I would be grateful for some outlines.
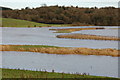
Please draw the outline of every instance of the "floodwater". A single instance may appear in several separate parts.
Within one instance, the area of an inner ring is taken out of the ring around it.
[[[101,76],[118,77],[118,59],[117,57],[103,56],[92,56],[76,55],[62,55],[50,54],[46,54],[30,52],[15,52],[9,51],[11,52],[5,51],[3,51],[2,56],[2,67],[5,68],[18,69],[18,68],[22,69],[31,70],[36,70],[41,71],[39,70],[45,71],[43,70],[52,71],[53,69],[57,72],[64,72],[69,73],[67,72],[73,73],[77,72],[82,73],[89,73],[91,75]]]
[[[73,32],[74,33],[79,33],[83,34],[96,35],[105,36],[116,37],[120,37],[118,34],[118,29],[99,29],[101,30],[97,29],[99,30],[85,30]]]
[[[90,40],[74,39],[68,39],[56,38],[56,35],[63,34],[65,33],[52,33],[54,32],[49,30],[50,28],[44,28],[46,27],[40,28],[11,28],[5,27],[3,28],[2,29],[2,43],[0,43],[1,44],[7,44],[22,45],[49,45],[53,46],[68,47],[80,47],[95,48],[113,48],[118,49],[118,41],[113,41],[97,40]],[[57,27],[53,27],[51,28],[56,28]],[[65,28],[67,27],[63,27],[61,28]],[[76,28],[78,28],[77,26]],[[112,33],[112,30],[111,31]]]
[[[20,52],[4,51],[2,55],[2,66],[3,68],[7,68],[18,69],[16,68],[31,70],[43,70],[52,71],[53,69],[57,72],[64,72],[69,73],[67,72],[73,73],[77,72],[82,73],[88,73],[91,75],[101,76],[118,77],[118,57],[102,56],[95,56],[91,55],[87,56],[79,55],[62,55],[50,54],[46,54],[30,52]],[[68,34],[66,33],[52,33],[54,32],[49,30],[49,29],[54,28],[61,28],[61,27],[41,28],[19,28],[3,27],[1,33],[2,31],[2,38],[0,44],[25,45],[47,45],[65,47],[79,47],[98,48],[113,48],[118,49],[118,41],[113,41],[95,40],[91,40],[73,39],[68,39],[56,38],[56,35],[63,34]],[[105,36],[114,36],[118,35],[116,31],[115,30],[117,29],[110,29],[111,27],[107,27],[108,29],[104,29],[108,31],[104,31],[98,30],[99,31],[93,30],[88,30],[80,31],[80,33],[90,34],[101,35],[105,34]],[[79,27],[62,27],[63,28],[83,28],[78,26]],[[92,27],[94,26],[89,26]],[[99,27],[101,26],[96,26]],[[78,32],[73,32],[76,33]]]

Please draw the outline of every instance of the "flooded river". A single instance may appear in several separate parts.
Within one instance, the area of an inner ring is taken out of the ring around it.
[[[2,55],[3,61],[2,59],[3,65],[2,63],[3,68],[10,68],[14,69],[16,68],[32,70],[44,70],[46,69],[48,71],[52,71],[53,69],[57,72],[64,72],[69,73],[67,72],[73,73],[77,72],[82,73],[89,73],[91,75],[103,76],[118,77],[118,59],[117,57],[103,56],[91,56],[75,55],[63,55],[47,54],[38,53],[28,52],[8,52],[6,51],[2,53]]]
[[[82,73],[89,73],[90,75],[103,76],[118,77],[118,59],[117,57],[103,56],[93,56],[73,55],[65,55],[47,54],[38,53],[28,52],[15,52],[9,51],[11,52],[5,51],[4,51],[2,55],[2,67],[5,68],[9,68],[16,69],[16,68],[32,70],[43,70],[52,71],[53,68],[56,72],[64,72],[68,73],[69,72],[73,73],[77,72]],[[73,39],[64,39],[56,38],[56,35],[63,34],[67,34],[65,33],[53,33],[53,31],[50,31],[51,28],[19,28],[4,27],[3,29],[2,27],[2,42],[0,42],[0,44],[22,45],[47,45],[65,47],[78,47],[97,48],[113,48],[118,49],[118,41],[114,41],[96,40],[91,40]],[[105,36],[116,36],[118,35],[116,31],[113,29],[104,29],[108,31],[94,30],[87,30],[82,31],[74,32],[75,33],[92,34],[101,35],[105,34]],[[52,27],[52,28],[56,28],[57,27]],[[72,27],[68,27],[69,28],[74,28]],[[62,28],[66,28],[66,27],[62,27]],[[81,27],[77,27],[75,28],[79,28]]]
[[[90,40],[74,39],[64,39],[56,38],[56,35],[62,34],[60,33],[53,33],[53,32],[48,29],[50,28],[2,28],[2,34],[3,38],[2,39],[2,43],[0,44],[12,44],[17,45],[15,44],[26,45],[24,44],[29,45],[50,45],[54,46],[67,47],[80,47],[95,48],[113,48],[118,49],[118,41],[113,41],[97,40]]]
[[[118,34],[118,29],[102,29],[104,30],[100,29],[102,30],[87,30],[72,32],[75,33],[79,33],[83,34],[96,35],[105,36],[116,37],[120,37]]]

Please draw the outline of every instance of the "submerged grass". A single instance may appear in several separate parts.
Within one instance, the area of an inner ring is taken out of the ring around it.
[[[21,48],[21,47],[25,49],[32,48],[50,48],[48,47],[53,48],[60,48],[56,46],[54,46],[42,45],[13,45],[10,47],[17,49]]]
[[[2,69],[0,67],[0,70],[2,70],[2,78],[106,78],[106,79],[111,77],[107,77],[95,76],[85,75],[77,73],[77,74],[62,73],[51,72],[43,71],[37,71],[23,70],[9,69]],[[118,79],[116,78],[111,78],[114,79]]]
[[[49,46],[45,46],[41,45],[43,46],[39,45],[36,46],[32,45],[0,45],[0,49],[1,47],[0,51],[20,51],[35,52],[43,53],[54,54],[72,54],[87,55],[101,55],[108,56],[119,57],[120,55],[120,50],[112,49],[97,49],[85,48],[81,48],[67,47],[69,48],[65,47],[61,47]]]
[[[69,32],[70,33],[75,31],[86,30],[91,30],[102,29],[106,29],[104,28],[66,28],[64,29],[48,29],[51,30],[55,30],[57,34],[58,33],[64,33]]]
[[[71,31],[63,30],[61,30],[59,31],[53,33],[71,33]]]

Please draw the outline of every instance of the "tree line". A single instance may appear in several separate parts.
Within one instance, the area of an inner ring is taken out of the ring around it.
[[[17,10],[3,10],[2,13],[2,17],[5,18],[11,18],[25,20],[32,21],[40,23],[53,24],[66,24],[83,25],[92,25],[109,26],[116,26],[120,25],[119,22],[120,22],[119,11],[120,13],[120,8],[110,7],[105,7],[99,8],[95,7],[89,8],[77,7],[79,6],[74,7],[72,6],[68,7],[55,5],[56,6],[45,6],[34,8],[28,8],[30,7],[23,8],[19,10],[15,9]]]
[[[13,10],[10,8],[4,7],[0,7],[0,10]]]

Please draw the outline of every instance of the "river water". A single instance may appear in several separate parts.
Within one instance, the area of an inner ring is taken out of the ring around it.
[[[12,44],[17,45],[15,44],[26,45],[24,44],[29,45],[50,45],[54,46],[67,47],[80,47],[95,48],[113,48],[118,49],[118,41],[113,41],[97,40],[90,40],[74,39],[66,39],[56,38],[56,35],[62,34],[64,33],[53,33],[53,32],[48,29],[50,28],[9,28],[5,27],[7,28],[2,28],[2,43],[0,43],[1,44]],[[112,33],[112,30],[111,31]]]
[[[45,70],[50,71],[53,69],[57,72],[69,72],[73,73],[77,72],[82,73],[89,73],[90,75],[103,76],[118,77],[118,59],[117,57],[103,56],[92,56],[74,55],[63,55],[47,54],[28,52],[15,52],[9,51],[11,52],[4,51],[2,55],[2,67],[4,68],[8,68],[17,69],[15,68],[34,70]],[[65,47],[78,47],[97,48],[113,48],[118,49],[118,41],[113,41],[95,40],[91,40],[73,39],[64,39],[56,38],[56,35],[63,34],[65,33],[53,33],[53,31],[50,31],[51,28],[18,28],[4,27],[1,32],[2,32],[2,41],[0,44],[24,45],[47,45]],[[77,33],[90,34],[88,33],[99,35],[101,35],[106,32],[104,31],[96,31],[96,33],[93,32],[95,31],[86,30],[88,31],[81,31]],[[112,31],[107,31],[105,35],[108,36],[113,36],[117,35],[115,31],[113,30],[115,29],[109,29]],[[114,35],[107,34],[109,33],[107,32],[115,33]],[[74,28],[75,27],[68,27],[70,28]],[[67,27],[62,27],[62,28],[66,28]],[[75,28],[80,28],[81,27],[77,27]],[[52,27],[52,28],[56,28],[56,27]],[[57,27],[58,28],[60,28],[61,27]],[[76,33],[78,32],[73,32]],[[107,30],[109,30],[108,28]]]
[[[103,29],[99,30],[87,30],[72,32],[75,33],[79,33],[83,34],[96,35],[105,36],[116,37],[120,37],[118,34],[118,29]]]
[[[76,55],[63,55],[47,54],[38,53],[28,52],[11,52],[13,51],[9,52],[5,51],[2,54],[2,56],[3,60],[2,58],[3,65],[2,63],[3,68],[7,68],[18,69],[16,68],[31,70],[44,70],[46,69],[48,71],[52,71],[53,69],[57,72],[64,72],[69,73],[67,72],[73,73],[77,72],[82,73],[89,73],[91,75],[101,76],[118,77],[118,59],[117,57],[103,56],[92,56]]]

